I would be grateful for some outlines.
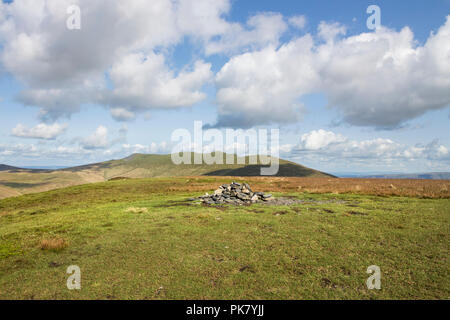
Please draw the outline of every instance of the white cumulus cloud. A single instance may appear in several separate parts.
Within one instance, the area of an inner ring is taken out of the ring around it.
[[[423,46],[418,45],[411,30],[407,27],[397,31],[382,27],[373,32],[345,37],[346,27],[336,23],[320,23],[316,37],[308,34],[277,47],[271,46],[232,57],[216,75],[217,101],[219,116],[216,126],[248,127],[260,124],[295,122],[299,120],[300,99],[307,94],[322,92],[327,97],[329,106],[337,109],[343,120],[353,125],[383,128],[394,128],[431,110],[441,109],[450,106],[450,15],[446,22],[436,33],[432,33]]]
[[[118,121],[127,121],[135,119],[136,115],[132,112],[124,108],[117,107],[119,108],[113,108],[110,110],[112,117]]]
[[[39,139],[52,140],[56,138],[65,132],[68,126],[67,124],[61,124],[55,123],[50,125],[43,123],[41,123],[31,128],[29,128],[21,124],[17,124],[15,128],[13,128],[11,134],[16,137],[27,138]]]
[[[318,150],[333,144],[346,142],[344,141],[348,140],[343,136],[330,131],[326,131],[322,129],[314,130],[308,133],[302,135],[300,143],[303,149],[308,150]]]
[[[289,24],[290,24],[296,28],[298,29],[302,29],[306,26],[307,20],[306,16],[302,15],[296,15],[298,16],[293,16],[288,19]]]
[[[130,112],[155,108],[173,108],[186,106],[190,106],[204,99],[205,95],[201,90],[202,86],[212,77],[211,65],[202,61],[197,61],[191,70],[186,69],[177,74],[170,70],[165,63],[164,56],[152,53],[147,55],[137,53],[125,56],[119,61],[112,66],[110,73],[111,80],[114,85],[114,89],[104,91],[104,95],[99,99],[104,103],[113,107],[112,114],[116,117],[130,117],[131,113],[124,114],[125,109]]]
[[[202,34],[208,38],[224,31],[229,26],[220,16],[229,9],[229,0],[212,1],[208,0],[193,1],[179,0],[133,0],[127,1],[91,0],[23,0],[10,3],[0,2],[0,61],[4,68],[8,72],[23,85],[23,90],[19,95],[19,101],[25,105],[41,107],[41,117],[47,120],[69,115],[79,110],[81,105],[101,101],[97,93],[107,90],[105,76],[112,66],[117,66],[133,53],[139,53],[147,57],[153,57],[155,48],[168,48],[177,44],[187,35]],[[165,87],[161,88],[163,97],[152,97],[156,102],[164,104],[168,100],[173,105],[181,106],[183,102],[189,103],[197,101],[204,96],[198,92],[197,81],[193,93],[188,92],[190,85],[185,83],[191,80],[187,74],[181,73],[181,78],[170,79],[159,72],[151,80],[152,74],[141,75],[140,83],[162,83],[167,80],[171,82]],[[79,5],[81,12],[81,30],[70,30],[66,28],[66,21],[69,17],[66,10],[71,5]],[[128,92],[131,100],[128,105],[136,102],[135,93]],[[188,96],[185,100],[179,94]],[[125,80],[130,77],[124,74]],[[143,63],[143,69],[148,65]]]
[[[219,115],[215,127],[246,127],[274,123],[281,124],[299,122],[303,107],[301,98],[312,93],[323,93],[327,98],[329,107],[335,108],[343,121],[353,125],[386,128],[395,128],[431,110],[441,109],[450,106],[450,18],[422,44],[417,43],[409,27],[397,31],[382,26],[375,31],[347,36],[345,26],[335,22],[321,22],[315,32],[292,38],[280,43],[289,28],[298,30],[305,27],[306,17],[301,15],[285,17],[279,13],[269,12],[256,13],[244,23],[232,22],[229,16],[232,1],[228,0],[138,0],[120,1],[98,0],[23,0],[10,3],[0,2],[0,62],[3,69],[22,85],[23,89],[18,95],[18,101],[25,105],[40,107],[40,117],[48,122],[78,112],[82,105],[101,104],[109,107],[114,118],[122,121],[131,119],[140,112],[155,109],[190,107],[205,99],[204,85],[213,77],[217,91],[216,100]],[[184,66],[174,67],[169,55],[185,40],[195,47],[191,61]],[[81,10],[81,30],[68,30],[66,26],[68,5],[78,5]],[[231,57],[214,76],[212,64],[203,61],[214,54],[225,54]]]
[[[379,28],[375,33],[365,33],[329,43],[317,49],[322,61],[320,72],[322,79],[322,89],[328,97],[330,105],[338,109],[346,122],[362,126],[395,127],[428,111],[444,108],[450,104],[450,15],[446,23],[435,33],[431,35],[423,46],[418,46],[411,31],[407,26],[398,32],[385,28]]]
[[[389,162],[407,163],[409,161],[424,160],[450,162],[450,153],[447,147],[434,140],[427,144],[405,145],[386,138],[375,138],[367,140],[354,140],[337,133],[321,129],[309,132],[302,135],[298,145],[293,149],[292,153],[294,157],[312,159],[320,159],[323,161],[349,161],[353,163],[356,160],[367,160],[371,163],[375,160],[382,163]]]
[[[95,132],[86,138],[81,140],[81,144],[84,149],[102,149],[107,148],[110,144],[109,140],[108,139],[108,129],[101,125],[95,130]]]
[[[299,120],[301,105],[297,100],[301,95],[313,91],[318,85],[320,80],[312,50],[314,44],[311,36],[307,35],[283,45],[279,48],[271,46],[259,51],[251,52],[236,56],[230,59],[216,75],[216,85],[218,89],[216,99],[219,109],[219,117],[217,126],[248,127],[260,124],[266,124],[274,122],[284,123],[295,122]]]
[[[282,15],[277,13],[262,13],[249,18],[245,27],[238,23],[229,24],[219,40],[215,41],[208,41],[205,47],[205,51],[207,55],[218,53],[235,53],[242,50],[257,49],[262,48],[268,45],[278,45],[280,37],[288,28]]]

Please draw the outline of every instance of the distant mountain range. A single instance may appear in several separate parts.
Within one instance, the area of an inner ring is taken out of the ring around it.
[[[374,174],[352,173],[335,173],[335,175],[339,177],[356,178],[373,178],[396,179],[416,179],[439,180],[450,180],[450,172],[431,172],[429,173],[404,173],[382,174]]]
[[[4,171],[15,170],[20,169],[20,168],[7,165],[1,164],[0,165],[0,171]]]
[[[20,168],[25,169],[32,169],[37,170],[35,169],[42,170],[57,170],[62,169],[69,168],[69,166],[25,166]]]

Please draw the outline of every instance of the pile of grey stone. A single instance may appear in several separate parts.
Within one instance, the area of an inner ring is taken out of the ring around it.
[[[255,203],[262,202],[266,202],[271,201],[275,199],[271,194],[266,194],[262,192],[253,192],[249,185],[246,183],[240,184],[242,183],[233,182],[230,184],[225,184],[221,186],[211,195],[207,193],[199,198],[202,202],[209,205],[218,204],[227,204],[242,205]]]

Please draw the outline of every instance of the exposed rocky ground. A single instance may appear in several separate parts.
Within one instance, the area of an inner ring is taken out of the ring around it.
[[[253,192],[250,186],[246,183],[240,184],[242,183],[233,182],[230,184],[225,184],[219,187],[212,195],[206,194],[198,198],[202,202],[209,205],[218,204],[227,204],[242,205],[256,203],[260,202],[267,203],[276,199],[271,194],[267,194],[262,192]],[[196,198],[191,200],[197,200]]]

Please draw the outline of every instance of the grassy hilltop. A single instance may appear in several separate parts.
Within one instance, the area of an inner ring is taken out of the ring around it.
[[[134,154],[126,158],[64,169],[56,170],[40,170],[22,169],[4,165],[0,165],[0,199],[18,195],[45,191],[68,186],[105,181],[116,178],[142,178],[180,176],[200,176],[204,175],[223,176],[259,176],[262,164],[251,165],[249,157],[241,158],[234,157],[234,164],[241,160],[246,164],[237,164],[209,165],[205,164],[193,165],[186,164],[174,165],[171,159],[171,155],[139,154]],[[298,177],[331,177],[331,175],[314,170],[286,160],[279,159],[280,167],[277,176]],[[221,154],[225,164],[226,154]],[[193,162],[194,153],[189,155]]]
[[[235,154],[233,157],[233,164],[226,164],[226,154],[218,153],[223,160],[223,164],[217,164],[209,165],[205,163],[199,164],[194,164],[194,153],[190,153],[189,155],[192,164],[184,164],[176,165],[172,162],[171,155],[160,155],[134,154],[126,158],[118,160],[114,160],[97,164],[66,169],[63,171],[82,171],[88,169],[94,169],[103,171],[106,180],[117,177],[144,178],[156,177],[213,175],[218,176],[260,176],[260,167],[268,167],[260,164],[259,158],[253,157],[238,158]],[[288,161],[282,159],[278,159],[280,168],[276,176],[309,177],[331,177],[331,175]],[[251,159],[258,163],[255,165],[250,164]],[[240,160],[245,164],[237,164]]]
[[[107,181],[0,200],[0,299],[312,299],[388,299],[448,299],[450,295],[449,264],[449,181],[410,181],[376,180],[376,187],[370,187],[371,180],[315,178],[283,178],[179,177]],[[304,202],[291,206],[268,206],[261,204],[240,207],[228,206],[211,207],[192,204],[184,200],[213,190],[231,179],[250,183],[254,190],[273,193],[277,197],[291,197]],[[380,266],[382,275],[382,290],[368,290],[366,286],[367,268],[370,264]],[[67,268],[70,264],[81,267],[81,291],[66,289]],[[418,198],[421,191],[426,198]]]

